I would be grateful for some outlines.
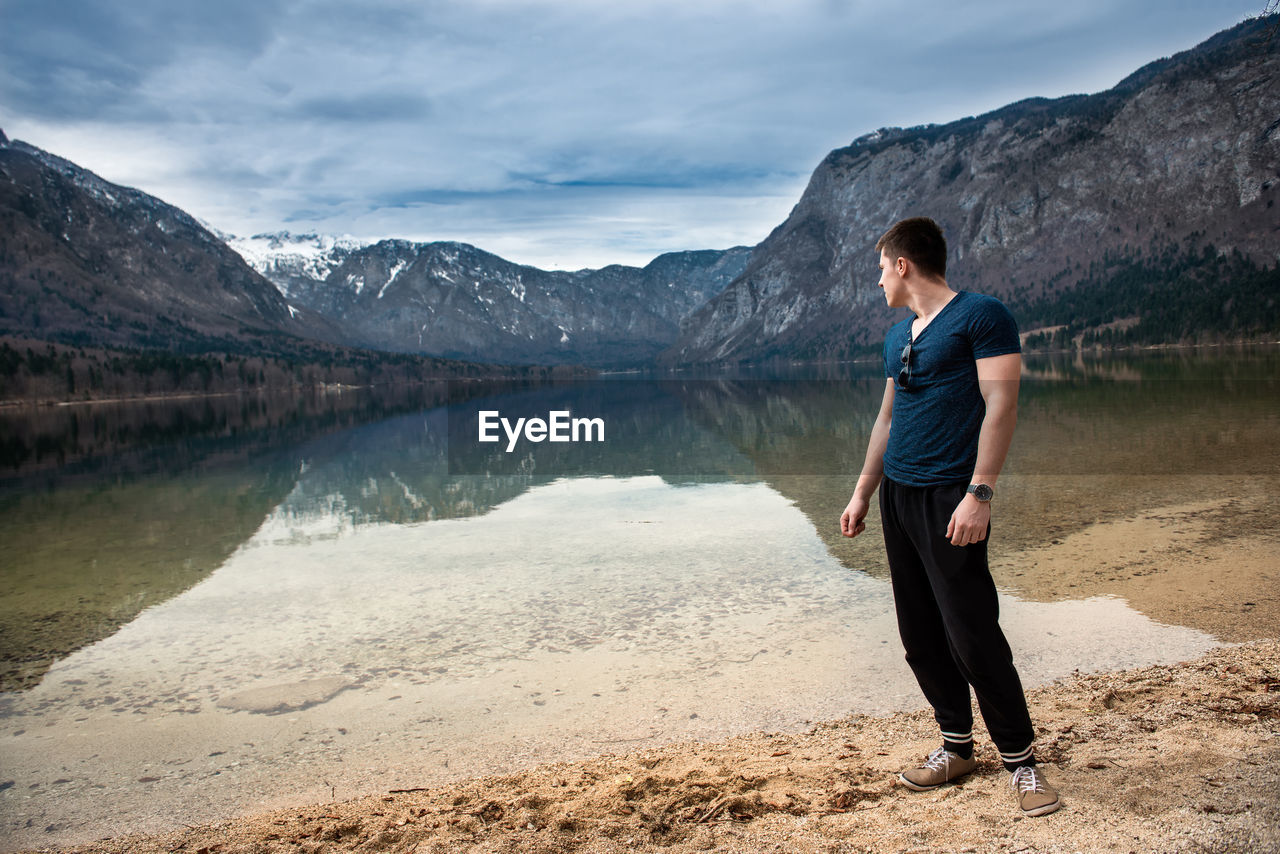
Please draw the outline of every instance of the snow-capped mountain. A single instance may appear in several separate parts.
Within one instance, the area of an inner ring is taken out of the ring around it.
[[[615,265],[598,270],[548,271],[511,262],[467,244],[390,239],[368,244],[350,236],[290,233],[286,231],[243,237],[220,233],[221,238],[295,305],[308,307],[342,327],[351,343],[366,347],[488,361],[535,363],[581,362],[601,366],[641,364],[675,340],[681,320],[729,284],[745,268],[749,249],[671,253],[642,268]]]
[[[242,237],[222,233],[218,235],[251,266],[275,284],[287,298],[296,285],[325,280],[331,271],[342,263],[350,253],[369,244],[349,235],[293,234],[286,231]]]
[[[391,239],[363,246],[352,240],[312,235],[266,235],[229,241],[294,304],[306,307],[342,326],[354,344],[381,349],[514,363],[584,363],[603,367],[644,363],[677,338],[681,320],[730,283],[745,267],[750,249],[670,253],[641,268],[618,266],[572,272],[543,270],[511,262],[467,244],[452,242],[422,243]]]

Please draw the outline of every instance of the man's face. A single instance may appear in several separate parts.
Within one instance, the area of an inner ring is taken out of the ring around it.
[[[881,275],[878,285],[883,289],[888,307],[901,307],[906,305],[906,288],[895,259],[891,259],[883,250],[880,254],[879,266],[881,271]]]

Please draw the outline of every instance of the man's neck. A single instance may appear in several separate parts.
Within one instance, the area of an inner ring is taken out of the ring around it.
[[[917,319],[927,321],[931,319],[956,296],[957,292],[951,289],[944,279],[923,280],[914,287],[910,289],[908,307],[916,315]]]

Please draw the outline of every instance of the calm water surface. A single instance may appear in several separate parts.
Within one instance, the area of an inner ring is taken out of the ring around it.
[[[851,542],[836,527],[860,463],[883,381],[857,369],[820,376],[507,389],[440,390],[290,401],[219,399],[174,405],[74,407],[6,415],[0,423],[0,656],[0,832],[8,849],[173,826],[280,805],[369,793],[659,743],[760,729],[801,731],[813,721],[922,706],[898,644],[877,529]],[[1016,564],[1020,554],[1062,531],[1203,495],[1207,483],[1277,477],[1276,354],[1031,364],[993,542],[995,559]],[[1069,673],[1184,659],[1216,643],[1201,631],[1154,622],[1129,606],[1120,588],[1109,595],[1044,603],[1003,595],[1003,619],[1026,682],[1035,685]],[[463,444],[457,426],[476,405],[602,413],[611,431],[603,447],[542,448],[516,465],[502,451]]]

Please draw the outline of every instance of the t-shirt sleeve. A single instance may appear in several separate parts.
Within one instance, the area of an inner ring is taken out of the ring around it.
[[[1011,313],[999,300],[989,298],[984,300],[981,309],[974,313],[970,326],[970,333],[974,358],[978,359],[1021,352],[1020,341],[1016,322]]]

